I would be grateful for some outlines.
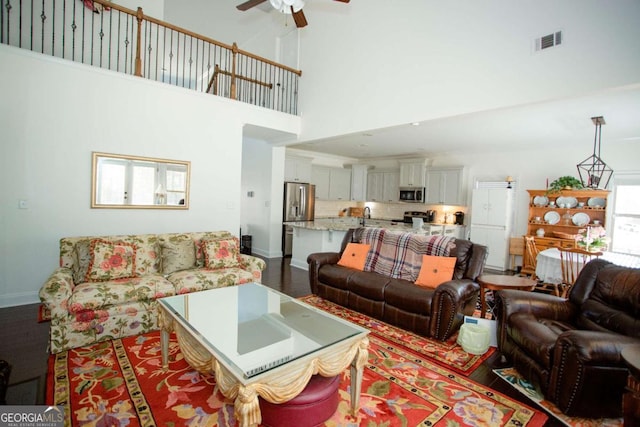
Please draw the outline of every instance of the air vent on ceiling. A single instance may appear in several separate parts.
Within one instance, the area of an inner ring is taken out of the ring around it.
[[[558,31],[541,37],[535,40],[535,50],[538,51],[544,50],[562,44],[562,31]]]

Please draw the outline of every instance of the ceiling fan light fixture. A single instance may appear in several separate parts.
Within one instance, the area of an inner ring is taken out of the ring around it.
[[[286,14],[290,14],[292,13],[291,9],[293,8],[293,12],[297,12],[301,10],[304,6],[304,0],[269,0],[272,7],[282,13]]]

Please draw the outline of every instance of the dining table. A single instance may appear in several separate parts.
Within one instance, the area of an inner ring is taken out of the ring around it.
[[[562,272],[560,252],[557,248],[550,248],[539,252],[536,259],[536,275],[541,282],[552,284],[562,284]],[[640,268],[640,256],[636,255],[604,251],[600,258],[624,267]]]

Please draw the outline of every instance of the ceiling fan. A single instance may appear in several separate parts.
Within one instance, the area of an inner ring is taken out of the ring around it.
[[[308,23],[302,10],[304,6],[304,0],[269,0],[269,1],[274,8],[282,13],[288,14],[292,15],[297,28],[305,27]],[[249,0],[236,6],[238,10],[245,11],[250,9],[263,3],[267,0]],[[349,4],[350,0],[333,0]]]

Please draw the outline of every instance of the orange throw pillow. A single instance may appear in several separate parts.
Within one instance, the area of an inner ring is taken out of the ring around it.
[[[338,261],[338,265],[362,271],[364,267],[370,247],[370,245],[368,244],[348,243],[342,255],[340,260]]]
[[[435,256],[429,255],[423,255],[421,268],[417,279],[415,282],[416,285],[423,286],[431,288],[435,288],[442,283],[452,279],[455,266],[456,258],[454,257]]]

